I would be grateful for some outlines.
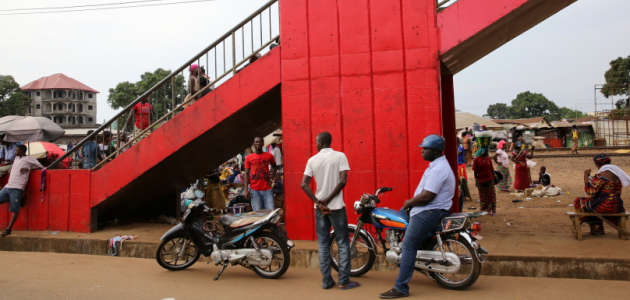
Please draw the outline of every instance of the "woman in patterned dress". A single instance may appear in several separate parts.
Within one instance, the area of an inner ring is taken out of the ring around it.
[[[481,209],[479,210],[487,212],[492,216],[496,214],[496,193],[494,185],[494,170],[492,160],[489,156],[489,147],[492,137],[492,131],[486,131],[479,131],[475,132],[476,139],[476,143],[480,149],[475,154],[475,158],[473,162],[473,167],[474,175],[479,193]]]
[[[509,192],[510,187],[512,183],[512,178],[509,169],[509,163],[510,159],[503,149],[505,146],[506,142],[502,140],[498,143],[496,152],[493,158],[495,162],[498,166],[498,170],[503,176],[503,180],[498,185],[499,191]]]
[[[604,154],[600,154],[594,157],[595,165],[600,171],[591,178],[590,176],[591,170],[589,169],[584,171],[584,179],[585,191],[589,197],[579,197],[574,200],[574,207],[577,212],[591,212],[603,214],[608,213],[621,213],[625,211],[621,197],[622,186],[626,186],[630,185],[630,177],[620,168],[611,164],[611,159]],[[588,223],[591,229],[589,234],[594,235],[601,234],[605,234],[603,223],[598,217],[581,217],[580,221]],[[616,224],[617,218],[611,218],[610,221]]]

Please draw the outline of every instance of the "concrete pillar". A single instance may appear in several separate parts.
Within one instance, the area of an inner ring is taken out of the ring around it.
[[[455,110],[453,76],[452,74],[448,74],[448,71],[444,71],[441,75],[442,108],[442,120],[443,132],[445,139],[445,149],[444,153],[448,160],[454,173],[457,174],[457,140],[456,133]],[[453,205],[451,209],[452,212],[459,212],[459,199],[455,197],[453,199]]]
[[[285,151],[285,163],[286,197],[294,200],[285,204],[287,213],[301,218],[287,218],[287,229],[292,239],[314,239],[313,205],[299,188],[307,159],[317,153],[314,142],[316,134],[326,130],[333,135],[332,149],[345,152],[350,164],[349,181],[343,193],[350,220],[356,217],[350,207],[364,193],[373,193],[379,186],[393,187],[393,192],[383,195],[381,205],[397,209],[412,196],[428,163],[422,160],[419,145],[427,134],[442,134],[440,90],[440,75],[435,0],[283,0],[280,4],[282,47],[282,65],[283,135]]]

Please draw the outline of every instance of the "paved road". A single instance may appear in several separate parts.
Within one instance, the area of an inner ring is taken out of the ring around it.
[[[170,272],[160,268],[154,260],[128,258],[62,254],[10,252],[0,252],[0,299],[160,299],[173,298],[178,300],[191,299],[329,299],[378,299],[378,294],[391,288],[396,276],[395,272],[372,272],[359,279],[363,286],[351,291],[331,290],[320,290],[321,277],[317,269],[292,268],[279,280],[266,280],[241,267],[229,267],[219,281],[211,281],[219,267],[198,263],[186,271]],[[630,282],[563,279],[550,279],[482,276],[474,286],[465,291],[451,291],[443,289],[417,273],[411,282],[412,298],[429,299],[514,299],[592,299],[597,298],[624,299],[630,289]]]

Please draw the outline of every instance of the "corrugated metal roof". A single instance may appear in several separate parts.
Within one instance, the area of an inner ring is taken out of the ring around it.
[[[75,129],[65,129],[65,133],[64,136],[85,136],[89,130],[93,130],[95,131],[99,128],[77,128]],[[112,129],[112,134],[117,134],[117,130],[116,129]],[[106,130],[109,131],[109,130],[110,129]]]
[[[456,127],[458,131],[467,127],[471,127],[473,123],[478,123],[482,125],[486,125],[487,129],[502,129],[502,125],[496,123],[491,120],[482,117],[471,113],[465,112],[456,113]]]
[[[57,89],[71,89],[91,92],[95,93],[99,93],[99,92],[78,81],[60,73],[40,78],[21,87],[21,90],[34,90]]]
[[[501,124],[515,124],[524,125],[531,128],[536,128],[553,127],[553,125],[547,121],[544,117],[539,117],[539,118],[517,119],[493,119],[494,122]],[[541,122],[543,122],[548,126],[539,126]]]

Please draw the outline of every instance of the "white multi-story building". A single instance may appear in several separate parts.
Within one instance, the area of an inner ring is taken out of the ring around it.
[[[97,95],[99,92],[78,81],[60,73],[45,77],[43,77],[21,87],[22,92],[28,96],[33,100],[31,105],[28,110],[29,115],[36,116],[46,117],[52,120],[63,128],[91,128],[96,127],[97,105]]]

